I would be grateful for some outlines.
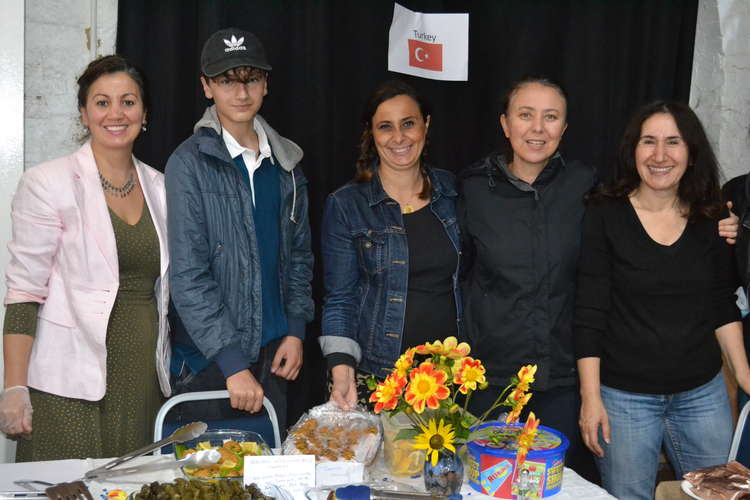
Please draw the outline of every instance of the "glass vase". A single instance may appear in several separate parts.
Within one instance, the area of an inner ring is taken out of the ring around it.
[[[429,457],[424,464],[423,473],[425,489],[428,493],[445,496],[459,493],[463,482],[464,474],[464,467],[463,462],[458,454],[445,450],[440,453],[436,466],[433,466]]]
[[[395,438],[399,431],[411,428],[413,425],[406,415],[401,413],[391,416],[383,412],[381,415],[384,436],[383,445],[384,461],[390,473],[394,476],[408,477],[418,475],[422,470],[425,459],[425,450],[417,450],[413,448],[414,440],[406,439],[396,440]]]

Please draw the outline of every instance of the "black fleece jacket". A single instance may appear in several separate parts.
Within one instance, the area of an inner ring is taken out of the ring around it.
[[[538,364],[534,389],[540,391],[577,384],[572,329],[574,306],[576,268],[579,252],[585,195],[595,184],[595,170],[575,161],[564,161],[560,155],[554,156],[532,185],[513,177],[501,155],[491,154],[465,170],[460,175],[459,215],[466,266],[463,286],[466,336],[472,347],[472,356],[483,360],[491,385],[503,385],[524,364]]]

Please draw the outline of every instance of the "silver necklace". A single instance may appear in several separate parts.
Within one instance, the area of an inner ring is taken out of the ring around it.
[[[109,193],[114,196],[122,198],[126,197],[134,190],[136,183],[134,173],[131,171],[128,179],[124,185],[120,186],[116,186],[109,180],[104,177],[99,170],[98,173],[101,185],[105,193]]]

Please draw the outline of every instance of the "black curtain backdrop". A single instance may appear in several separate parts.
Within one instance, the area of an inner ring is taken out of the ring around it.
[[[351,179],[361,127],[360,112],[370,91],[383,80],[399,76],[414,85],[433,105],[428,151],[431,164],[456,172],[497,147],[499,133],[499,105],[504,88],[521,76],[540,75],[559,80],[569,93],[568,129],[561,147],[564,156],[596,166],[603,178],[609,174],[618,140],[629,114],[639,105],[658,98],[688,101],[698,0],[517,0],[513,1],[401,0],[401,4],[414,11],[434,13],[469,12],[469,82],[443,82],[387,72],[388,33],[393,11],[393,1],[297,0],[224,0],[119,0],[117,50],[143,69],[150,82],[149,128],[136,145],[136,156],[162,171],[172,150],[192,133],[192,128],[207,104],[198,81],[200,50],[205,39],[217,29],[233,26],[253,31],[264,43],[273,70],[261,114],[282,134],[297,142],[305,152],[303,167],[309,181],[313,250],[319,256],[319,229],[325,195]],[[317,320],[308,330],[303,375],[290,389],[290,422],[294,422],[301,412],[324,399],[324,367],[316,341],[320,328]],[[314,293],[319,314],[322,296],[320,259],[316,259]]]

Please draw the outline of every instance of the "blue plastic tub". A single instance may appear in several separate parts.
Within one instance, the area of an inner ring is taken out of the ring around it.
[[[486,495],[510,500],[513,494],[522,494],[534,498],[542,498],[552,496],[561,490],[565,453],[569,445],[569,440],[561,433],[551,428],[540,425],[533,446],[529,451],[519,473],[526,476],[521,484],[538,493],[534,494],[518,491],[519,481],[514,485],[516,452],[516,438],[523,427],[523,423],[507,424],[494,422],[482,425],[480,428],[491,426],[501,429],[508,436],[499,447],[493,445],[487,440],[479,440],[468,443],[468,476],[471,487]]]

